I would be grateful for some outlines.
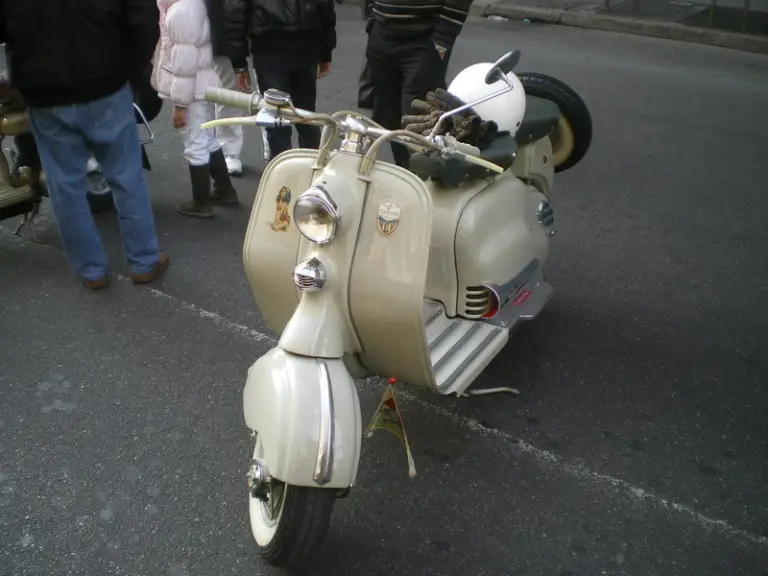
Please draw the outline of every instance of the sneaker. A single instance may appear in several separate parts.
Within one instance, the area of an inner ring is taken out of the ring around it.
[[[91,156],[87,162],[87,174],[91,174],[95,173],[100,172],[100,167],[95,157]]]
[[[242,162],[238,156],[231,155],[225,157],[227,168],[230,175],[242,175],[243,169]]]

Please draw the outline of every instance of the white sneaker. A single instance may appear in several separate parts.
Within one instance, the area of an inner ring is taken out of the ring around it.
[[[100,167],[96,159],[92,156],[88,158],[87,165],[87,173],[89,174],[100,171]]]
[[[241,160],[238,156],[231,155],[225,157],[227,168],[230,175],[241,175],[243,172],[243,168]]]

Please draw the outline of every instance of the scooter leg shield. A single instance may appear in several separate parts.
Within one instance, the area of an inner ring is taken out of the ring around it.
[[[362,425],[359,399],[355,385],[342,359],[314,358],[292,354],[279,348],[274,348],[255,362],[249,369],[243,397],[245,424],[258,435],[261,440],[266,468],[271,477],[294,486],[333,488],[346,489],[355,483],[359,461],[362,437]]]

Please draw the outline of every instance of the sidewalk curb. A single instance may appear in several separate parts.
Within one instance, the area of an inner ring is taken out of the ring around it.
[[[537,22],[662,38],[716,46],[754,53],[768,54],[768,37],[690,26],[678,23],[640,17],[618,15],[598,12],[596,6],[576,7],[570,9],[541,7],[532,5],[500,3],[499,0],[474,0],[470,12],[473,16],[499,16],[518,21],[526,19],[532,22]],[[363,5],[363,0],[343,0],[344,5]]]
[[[481,0],[473,11],[476,15],[505,17],[511,20],[521,20],[526,19],[532,22],[539,22],[591,29],[625,33],[705,44],[734,49],[748,52],[768,54],[768,37],[759,36],[691,26],[647,18],[622,16],[597,12],[594,7],[566,9],[537,7],[518,4],[505,4],[485,3]]]

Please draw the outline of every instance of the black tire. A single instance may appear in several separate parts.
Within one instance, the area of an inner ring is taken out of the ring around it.
[[[268,564],[278,567],[294,566],[303,562],[316,550],[323,541],[329,525],[333,506],[337,498],[337,491],[329,489],[289,486],[285,488],[282,514],[274,537],[268,545],[260,548],[260,555]]]
[[[552,101],[558,105],[562,114],[561,120],[553,137],[553,155],[556,159],[555,166],[555,173],[562,172],[571,168],[580,162],[589,150],[592,139],[593,126],[590,112],[582,98],[567,84],[553,77],[538,73],[521,73],[517,75],[523,86],[527,95],[543,98]],[[558,158],[558,152],[557,147],[560,142],[568,142],[564,157]]]
[[[101,194],[93,194],[89,192],[87,194],[87,198],[90,208],[92,214],[102,213],[114,209],[114,200],[112,192]]]

